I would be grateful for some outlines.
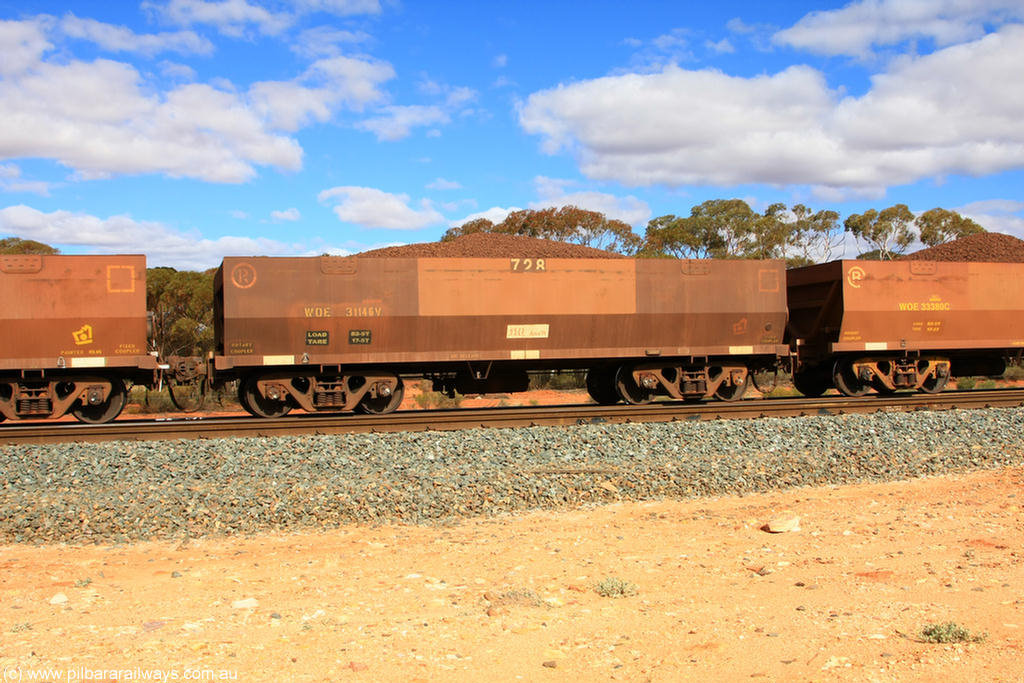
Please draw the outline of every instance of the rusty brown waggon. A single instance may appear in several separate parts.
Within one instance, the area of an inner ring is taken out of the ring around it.
[[[120,413],[128,397],[125,380],[149,385],[155,381],[158,360],[148,353],[145,255],[92,256],[62,255],[0,255],[0,329],[5,330],[0,340],[0,420],[58,417],[70,412],[82,422],[108,422]]]
[[[741,398],[753,370],[773,366],[785,352],[785,271],[781,261],[746,261],[523,258],[368,258],[323,256],[303,258],[279,257],[225,258],[215,278],[216,349],[210,373],[215,384],[238,379],[241,403],[254,414],[273,418],[297,406],[309,411],[342,410],[389,413],[402,401],[403,377],[425,377],[442,391],[470,394],[526,390],[530,373],[557,370],[586,370],[589,393],[600,403],[646,403],[659,394],[684,399],[711,397],[728,400]]]
[[[943,389],[951,376],[1002,375],[1006,359],[1020,360],[1024,345],[1024,263],[942,262],[913,260],[880,262],[844,260],[790,270],[787,274],[790,340],[794,353],[794,384],[803,394],[816,396],[833,386],[845,395],[856,396],[875,390],[884,394],[907,388],[933,393]]]

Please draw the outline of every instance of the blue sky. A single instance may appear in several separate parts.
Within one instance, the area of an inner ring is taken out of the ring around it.
[[[150,264],[189,269],[212,268],[224,255],[352,253],[384,245],[436,240],[449,227],[481,215],[499,221],[509,210],[573,204],[628,221],[641,235],[649,219],[666,214],[686,215],[706,199],[738,197],[760,211],[775,201],[850,214],[903,202],[917,213],[938,206],[960,211],[988,228],[1024,237],[1024,8],[1020,0],[867,0],[811,3],[721,2],[394,2],[387,0],[177,0],[49,2],[0,0],[0,233],[43,241],[70,253],[146,253]]]

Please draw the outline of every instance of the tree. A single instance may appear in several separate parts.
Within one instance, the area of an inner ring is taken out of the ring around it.
[[[985,232],[984,228],[972,220],[963,216],[956,212],[936,207],[917,216],[915,222],[918,227],[920,235],[920,241],[926,246],[931,247],[969,235]]]
[[[798,266],[831,260],[833,251],[838,245],[841,235],[838,212],[823,209],[813,214],[811,209],[802,204],[797,204],[790,209],[792,220],[784,249],[788,266]],[[797,251],[795,255],[789,255],[789,248]]]
[[[740,258],[756,256],[772,249],[771,243],[761,244],[758,240],[774,233],[778,226],[774,216],[761,216],[752,210],[746,202],[736,199],[727,200],[717,199],[706,201],[692,208],[689,217],[679,217],[668,215],[656,218],[649,222],[641,254],[651,256],[674,256],[680,258]]]
[[[539,210],[526,209],[512,212],[498,225],[482,217],[448,230],[441,241],[448,241],[464,235],[479,232],[501,233],[568,242],[628,254],[634,253],[640,247],[641,239],[625,221],[608,218],[599,212],[587,210],[574,206],[566,206],[559,208],[550,208]]]
[[[881,211],[870,209],[862,214],[853,214],[844,221],[844,230],[854,235],[858,242],[862,241],[879,252],[879,260],[891,260],[895,255],[902,254],[915,238],[912,228],[914,216],[905,204],[898,204]]]
[[[173,355],[191,356],[204,354],[213,349],[213,319],[212,294],[213,270],[202,272],[178,271],[167,266],[147,269],[147,308],[153,315],[153,338],[156,349],[163,358]]]
[[[13,255],[51,255],[60,253],[58,249],[36,241],[30,240],[26,240],[16,237],[0,239],[0,254]]]
[[[462,225],[448,229],[444,234],[440,241],[444,242],[453,240],[464,235],[480,232],[494,232],[495,224],[487,218],[477,218]]]

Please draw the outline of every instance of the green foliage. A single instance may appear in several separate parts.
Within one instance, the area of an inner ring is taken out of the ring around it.
[[[953,622],[946,622],[937,624],[929,624],[923,627],[919,634],[919,639],[925,642],[942,644],[971,642],[975,643],[982,642],[987,638],[987,634],[971,634],[969,630]]]
[[[0,239],[0,255],[45,255],[60,254],[59,250],[46,244],[31,240],[26,240],[15,237]]]
[[[420,392],[413,400],[420,409],[444,409],[459,408],[465,396],[456,392],[454,396],[450,397],[446,394],[441,392],[433,391],[431,382],[425,380],[420,382],[418,385]]]
[[[916,218],[915,222],[919,229],[921,242],[927,246],[934,246],[972,234],[986,232],[980,225],[956,212],[936,207],[923,213]]]
[[[153,315],[153,337],[156,350],[165,358],[172,355],[191,356],[201,356],[213,349],[213,310],[212,295],[214,270],[204,272],[180,271],[165,267],[147,269],[147,308]]]
[[[501,233],[567,242],[625,254],[633,254],[641,247],[641,239],[628,224],[622,221],[608,218],[599,212],[586,210],[572,205],[559,208],[550,208],[539,210],[521,210],[510,213],[502,223],[496,224],[487,219],[481,218],[448,230],[440,241],[449,241],[464,235],[480,232]]]
[[[540,390],[547,389],[559,391],[566,391],[577,390],[586,388],[586,372],[582,371],[576,372],[560,372],[550,371],[531,375],[529,389],[534,390]]]
[[[879,260],[891,260],[896,256],[903,253],[915,238],[912,227],[914,215],[905,204],[898,204],[881,211],[870,209],[864,213],[850,215],[844,222],[844,230],[854,235],[858,242],[862,241],[879,252]]]
[[[969,390],[974,389],[977,382],[977,379],[973,377],[956,377],[956,385],[958,389]]]
[[[626,597],[638,594],[638,589],[636,585],[629,581],[614,577],[609,577],[604,579],[595,586],[595,591],[603,597],[618,598]]]

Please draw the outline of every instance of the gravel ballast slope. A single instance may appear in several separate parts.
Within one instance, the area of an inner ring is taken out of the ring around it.
[[[599,425],[414,433],[4,447],[0,449],[5,475],[0,494],[0,543],[102,543],[336,526],[351,523],[431,523],[535,509],[555,509],[603,502],[732,494],[802,486],[890,480],[1024,464],[1024,409],[976,410],[655,424]]]

